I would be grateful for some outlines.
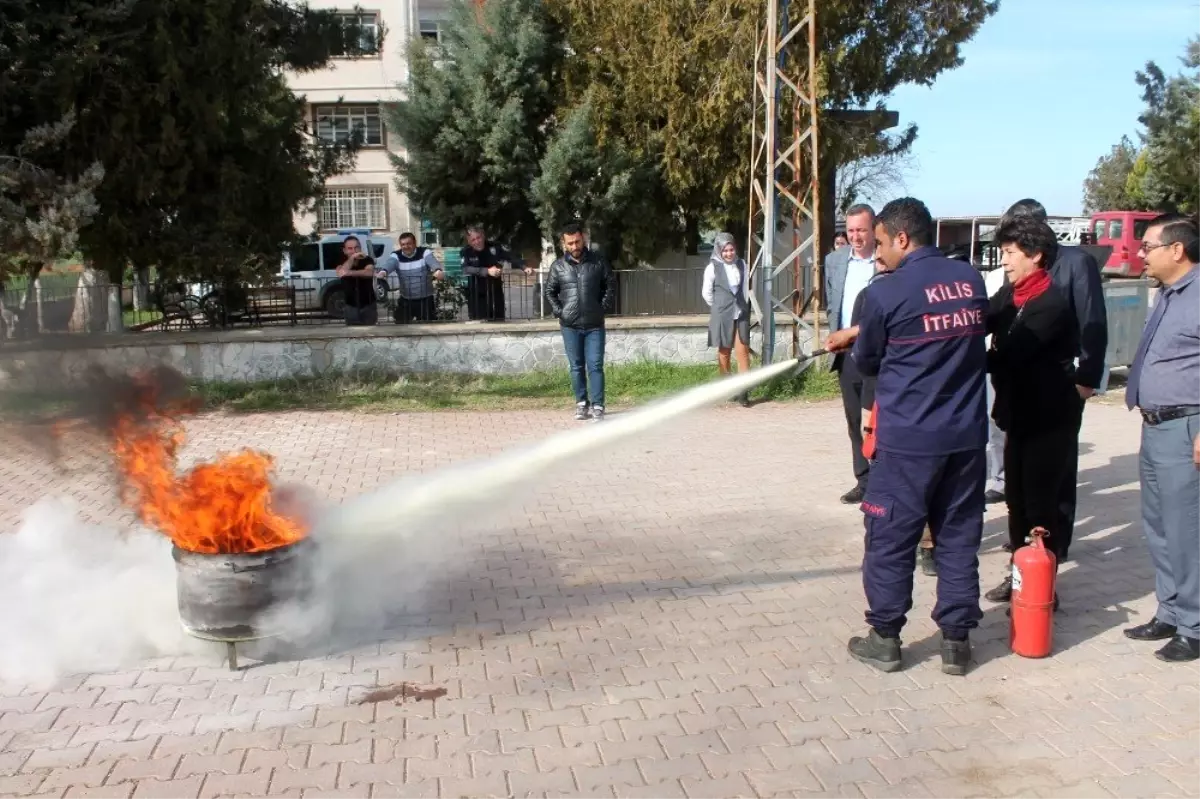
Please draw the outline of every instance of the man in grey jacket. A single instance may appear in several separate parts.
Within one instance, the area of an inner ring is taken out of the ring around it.
[[[846,213],[846,236],[850,244],[833,252],[826,259],[824,267],[824,284],[830,334],[849,327],[856,300],[875,274],[874,211],[869,205],[859,204],[850,207]],[[858,504],[863,500],[869,471],[869,462],[863,455],[863,437],[862,433],[864,377],[845,352],[832,357],[831,368],[838,376],[851,447],[855,485],[839,499],[846,504]]]
[[[1108,342],[1107,316],[1099,265],[1091,255],[1079,247],[1060,246],[1057,257],[1050,270],[1052,282],[1067,299],[1079,327],[1079,349],[1076,367],[1075,381],[1081,404],[1094,395],[1102,383],[1105,370],[1105,358]],[[1063,483],[1063,491],[1059,498],[1060,529],[1066,531],[1066,539],[1063,544],[1064,557],[1071,541],[1076,513],[1078,458],[1078,440],[1070,460],[1069,473]],[[1043,205],[1034,199],[1023,199],[1012,205],[1005,213],[1000,222],[1001,227],[1014,216],[1028,215],[1045,222],[1048,216]]]

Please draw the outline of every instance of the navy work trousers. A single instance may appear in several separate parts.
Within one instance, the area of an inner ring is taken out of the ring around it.
[[[864,587],[869,609],[865,617],[869,625],[883,635],[900,635],[912,602],[916,550],[927,524],[932,532],[937,570],[937,601],[932,617],[947,638],[961,638],[977,626],[982,614],[979,602],[978,553],[982,537],[987,471],[986,450],[973,451],[934,456],[905,455],[879,450],[870,471],[865,498],[861,506],[867,520],[863,573]]]

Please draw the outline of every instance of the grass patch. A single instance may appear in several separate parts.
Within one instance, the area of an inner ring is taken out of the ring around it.
[[[251,384],[207,384],[198,386],[208,408],[245,412],[259,412],[289,410],[356,410],[380,412],[410,410],[466,409],[499,409],[561,407],[570,401],[569,381],[564,369],[506,375],[415,374],[398,376],[382,375],[345,375]],[[606,367],[606,394],[610,408],[644,403],[718,378],[716,365],[682,365],[648,362]],[[752,392],[752,399],[781,401],[830,399],[839,395],[836,376],[814,365],[793,379],[775,381]]]
[[[413,411],[454,409],[499,410],[527,408],[562,408],[570,404],[570,386],[565,368],[510,375],[413,374],[400,376],[380,374],[331,375],[322,377],[243,384],[211,383],[195,385],[206,409],[248,413],[293,410],[355,410],[365,412]],[[606,393],[610,407],[628,407],[642,404],[718,378],[716,364],[684,365],[651,362],[608,366],[606,370]],[[754,390],[750,397],[757,401],[821,401],[839,396],[836,376],[815,364],[793,379],[778,380]],[[0,391],[0,418],[16,421],[63,413],[69,416],[83,399],[77,393]]]

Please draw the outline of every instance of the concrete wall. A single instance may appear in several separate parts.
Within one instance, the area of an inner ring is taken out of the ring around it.
[[[0,348],[0,389],[47,390],[75,384],[93,363],[113,370],[130,371],[161,364],[172,366],[192,380],[218,382],[254,382],[352,372],[399,372],[510,373],[567,367],[557,324],[538,321],[495,324],[465,324],[394,326],[374,328],[271,328],[254,330],[50,337]],[[640,319],[613,319],[608,323],[607,364],[653,361],[684,364],[713,362],[717,353],[706,345],[707,330],[705,317],[661,317]],[[776,358],[787,357],[791,346],[791,326],[781,318],[777,321]],[[761,333],[752,336],[752,348],[761,351]],[[809,350],[807,334],[802,331],[802,349]]]

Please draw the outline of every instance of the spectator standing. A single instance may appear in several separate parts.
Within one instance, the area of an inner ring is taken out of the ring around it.
[[[1105,373],[1105,358],[1108,340],[1107,315],[1099,266],[1094,258],[1079,247],[1060,245],[1057,258],[1050,269],[1051,280],[1067,300],[1078,328],[1075,378],[1077,392],[1085,401],[1093,396],[1102,384]],[[1079,428],[1077,430],[1067,478],[1063,482],[1058,504],[1060,517],[1058,527],[1064,531],[1062,557],[1067,557],[1073,534],[1077,502]],[[1048,221],[1044,205],[1034,199],[1023,199],[1011,206],[1001,219],[1001,225],[1018,215],[1028,215],[1039,221]],[[1080,414],[1079,427],[1083,422]]]
[[[576,405],[575,419],[602,421],[605,411],[604,355],[606,339],[605,316],[613,311],[616,289],[615,280],[606,258],[588,248],[582,226],[573,222],[563,228],[561,235],[563,255],[552,263],[542,292],[555,317],[559,319]]]
[[[731,354],[736,353],[739,373],[750,371],[750,314],[747,265],[739,257],[732,234],[721,232],[714,238],[713,253],[703,275],[702,296],[710,308],[707,344],[718,349],[718,365],[721,375],[729,375],[731,371]],[[736,399],[744,407],[749,406],[748,393],[743,393]]]
[[[378,274],[386,278],[389,273],[394,273],[398,278],[399,294],[394,311],[394,319],[397,323],[428,322],[436,320],[436,307],[434,282],[444,279],[444,272],[441,264],[430,249],[417,246],[416,236],[409,231],[401,235],[398,241],[399,249],[386,258]]]
[[[466,276],[466,299],[469,319],[473,321],[504,321],[506,317],[504,286],[502,275],[503,268],[522,269],[526,275],[532,275],[535,271],[524,264],[523,260],[504,247],[487,239],[485,229],[481,226],[473,226],[467,229],[468,244],[460,252],[463,272]]]
[[[997,228],[995,239],[1008,280],[990,301],[986,325],[991,336],[987,365],[996,389],[992,417],[1005,436],[1004,452],[1010,551],[1018,550],[1035,527],[1048,530],[1047,545],[1061,564],[1067,543],[1058,506],[1075,448],[1084,401],[1076,389],[1074,360],[1077,349],[1078,327],[1065,295],[1052,281],[1048,269],[1057,259],[1058,241],[1052,228],[1032,216],[1018,214]],[[1014,578],[1011,569],[1000,585],[987,593],[986,598],[997,602],[1010,602]]]
[[[1169,640],[1155,655],[1167,663],[1200,660],[1200,393],[1200,282],[1197,265],[1200,260],[1200,232],[1194,219],[1172,214],[1152,219],[1139,249],[1145,260],[1147,274],[1162,286],[1144,329],[1126,387],[1126,406],[1140,410],[1142,421],[1139,473],[1143,528],[1156,574],[1157,612],[1151,621],[1123,631],[1128,638],[1141,641]]]
[[[849,244],[836,250],[826,258],[824,269],[825,298],[828,304],[827,315],[830,333],[850,327],[855,302],[875,274],[875,258],[874,213],[871,206],[860,204],[849,207],[846,214],[845,235]],[[862,501],[866,487],[870,464],[862,453],[862,437],[864,376],[846,353],[837,353],[832,357],[831,368],[837,373],[852,453],[852,462],[855,485],[839,498],[843,504],[857,504]]]
[[[376,272],[374,259],[362,251],[360,240],[354,236],[349,236],[344,240],[342,249],[344,260],[336,269],[343,293],[345,322],[348,326],[371,326],[377,324],[377,300],[375,282]]]
[[[993,380],[989,377],[987,384],[987,391],[989,415],[988,448],[988,479],[984,502],[991,504],[1005,501],[1005,479],[1004,458],[1005,434],[996,424],[991,415],[994,407],[995,393]],[[1003,268],[995,268],[985,274],[984,279],[989,301],[1006,285],[1006,276]],[[988,335],[986,344],[990,350],[992,337]]]
[[[830,352],[842,352],[853,346],[850,356],[864,375],[877,375],[876,457],[861,507],[867,519],[863,574],[869,634],[848,640],[851,657],[888,673],[902,667],[900,635],[912,604],[916,551],[927,524],[932,534],[937,568],[937,601],[932,617],[942,632],[942,670],[949,675],[965,675],[970,659],[969,633],[980,621],[978,554],[983,526],[987,427],[985,330],[987,302],[982,276],[970,264],[945,258],[933,244],[934,223],[926,206],[914,198],[901,198],[885,205],[875,224],[878,254],[895,273],[867,288],[859,326],[833,332],[826,341]]]

